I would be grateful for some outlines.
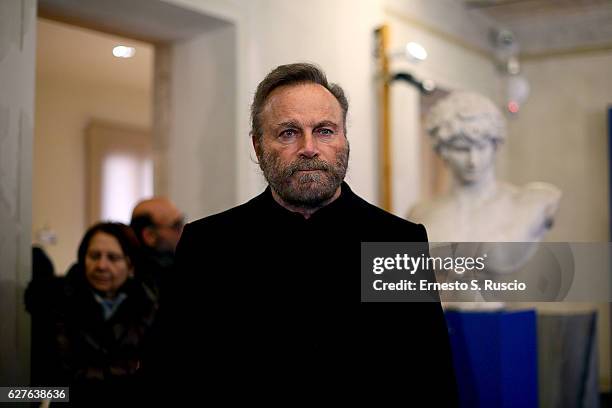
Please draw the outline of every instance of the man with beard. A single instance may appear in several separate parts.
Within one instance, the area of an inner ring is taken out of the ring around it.
[[[206,377],[206,392],[223,396],[225,402],[246,398],[250,401],[282,399],[286,406],[294,405],[293,399],[312,398],[319,402],[345,402],[354,397],[373,397],[377,405],[392,398],[406,402],[425,397],[431,406],[454,406],[457,399],[446,327],[440,303],[359,303],[361,242],[374,241],[427,242],[425,228],[394,216],[360,199],[344,181],[350,152],[345,128],[348,102],[340,86],[328,83],[324,73],[314,65],[302,63],[278,66],[258,86],[251,109],[253,148],[269,186],[263,193],[242,205],[186,225],[177,249],[177,271],[171,295],[162,306],[166,312],[167,358],[166,379],[183,384],[200,384]]]

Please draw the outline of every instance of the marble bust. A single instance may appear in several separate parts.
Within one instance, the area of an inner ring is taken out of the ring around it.
[[[434,148],[452,172],[451,188],[444,194],[431,200],[417,203],[408,214],[409,219],[426,225],[430,242],[539,242],[551,227],[561,198],[561,191],[553,185],[541,182],[532,182],[520,187],[498,180],[495,174],[495,159],[497,151],[506,138],[505,120],[499,109],[488,99],[476,93],[460,91],[452,93],[437,103],[431,110],[426,120],[426,130],[432,139]]]
[[[541,182],[532,182],[520,187],[498,180],[495,173],[495,155],[507,136],[504,118],[498,108],[488,99],[475,93],[461,91],[452,93],[433,106],[426,120],[426,129],[432,140],[435,151],[443,160],[450,170],[452,176],[449,191],[430,200],[417,203],[407,215],[410,220],[425,224],[430,242],[515,242],[526,243],[516,246],[484,244],[482,249],[490,255],[486,273],[496,277],[519,271],[537,250],[538,244],[552,226],[561,196],[561,191],[553,185]],[[480,293],[460,293],[445,303],[445,307],[465,309],[498,309],[505,306],[502,302],[483,302]],[[448,276],[443,279],[459,280],[470,278],[468,276]]]

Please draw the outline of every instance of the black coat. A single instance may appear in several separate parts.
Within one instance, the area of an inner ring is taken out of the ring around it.
[[[176,269],[161,307],[166,356],[163,383],[197,384],[227,400],[243,398],[270,401],[286,392],[298,399],[323,395],[326,401],[373,397],[379,407],[385,397],[409,403],[419,396],[429,399],[429,406],[454,406],[456,401],[455,383],[445,320],[439,303],[360,303],[360,244],[367,241],[427,242],[425,228],[394,216],[362,200],[344,182],[340,197],[308,218],[288,211],[275,202],[269,189],[245,204],[189,224],[185,228],[176,253]]]

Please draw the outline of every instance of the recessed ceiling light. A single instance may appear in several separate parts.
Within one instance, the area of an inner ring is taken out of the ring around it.
[[[114,47],[112,52],[115,57],[122,58],[130,58],[134,56],[135,54],[135,48],[121,45],[119,46]]]

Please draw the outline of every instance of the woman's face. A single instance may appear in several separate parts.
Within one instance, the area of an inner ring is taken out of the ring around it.
[[[114,297],[119,289],[133,272],[131,261],[125,256],[117,239],[112,235],[102,232],[95,233],[90,242],[85,257],[85,271],[86,279],[92,287],[103,294],[108,297]]]

